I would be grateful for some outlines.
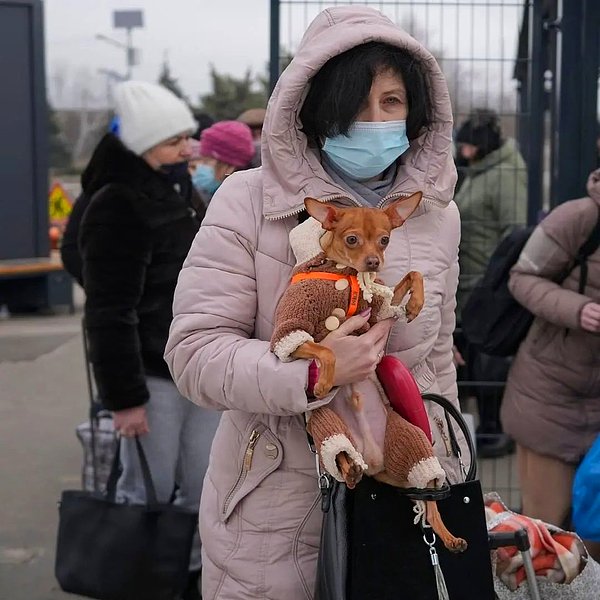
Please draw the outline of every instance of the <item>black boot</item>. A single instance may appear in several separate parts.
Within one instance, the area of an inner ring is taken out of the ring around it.
[[[187,585],[181,597],[181,600],[201,600],[200,586],[201,570],[197,570],[195,571],[190,571],[188,577]]]

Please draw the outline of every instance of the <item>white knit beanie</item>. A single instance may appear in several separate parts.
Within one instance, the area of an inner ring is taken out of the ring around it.
[[[186,104],[171,92],[162,86],[141,81],[128,81],[117,85],[115,89],[116,111],[120,121],[120,137],[123,143],[133,152],[140,155],[154,146],[170,138],[184,133],[191,134],[197,129],[197,125],[190,110]]]

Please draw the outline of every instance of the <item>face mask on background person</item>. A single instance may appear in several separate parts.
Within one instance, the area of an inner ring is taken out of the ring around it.
[[[186,177],[188,166],[187,160],[179,163],[161,165],[160,170],[166,177],[173,184],[181,182],[182,179]]]
[[[192,175],[192,182],[196,188],[205,192],[212,196],[222,183],[215,177],[215,172],[212,166],[204,164],[199,164]]]
[[[331,162],[349,177],[356,180],[367,180],[381,174],[409,148],[409,143],[406,131],[406,120],[382,122],[357,122],[352,125],[347,135],[340,135],[326,139],[322,149]]]

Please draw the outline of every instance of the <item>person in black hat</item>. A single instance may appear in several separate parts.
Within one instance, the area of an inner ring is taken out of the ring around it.
[[[503,237],[518,225],[525,225],[527,218],[527,177],[526,166],[514,140],[503,137],[498,114],[488,109],[476,109],[460,127],[455,138],[459,158],[467,164],[464,170],[464,180],[455,198],[461,214],[461,239],[459,260],[461,270],[457,295],[457,321],[460,327],[462,310],[477,281],[483,274],[494,250]],[[502,431],[499,415],[502,390],[491,387],[479,387],[476,394],[479,412],[479,425],[477,433],[478,450],[481,456],[500,456],[512,450],[514,444]],[[509,364],[506,359],[486,355],[473,351],[458,334],[456,345],[467,362],[465,379],[477,381],[505,381]]]

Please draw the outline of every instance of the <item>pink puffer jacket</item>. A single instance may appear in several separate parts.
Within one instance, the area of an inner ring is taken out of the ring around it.
[[[458,269],[459,215],[452,197],[456,176],[451,154],[452,118],[447,86],[435,60],[423,47],[376,11],[359,7],[343,7],[326,10],[310,26],[290,66],[284,72],[269,103],[263,137],[263,167],[230,176],[215,195],[181,273],[174,301],[174,317],[165,356],[180,391],[197,404],[225,411],[215,438],[200,509],[200,529],[203,542],[203,599],[271,599],[308,600],[312,599],[321,520],[314,457],[309,453],[302,414],[310,407],[305,392],[308,374],[308,361],[280,362],[269,349],[276,305],[288,282],[295,260],[287,239],[307,196],[351,205],[359,202],[329,179],[296,124],[306,84],[328,58],[367,41],[379,40],[407,48],[424,64],[434,100],[435,120],[430,129],[410,144],[389,199],[421,190],[425,197],[416,213],[392,235],[382,279],[392,285],[411,269],[424,273],[426,305],[413,324],[397,323],[386,347],[410,367],[422,391],[438,391],[456,402],[455,370],[452,361],[452,338]],[[441,415],[430,409],[436,451],[451,481],[461,480],[457,463],[450,456],[447,431]]]

